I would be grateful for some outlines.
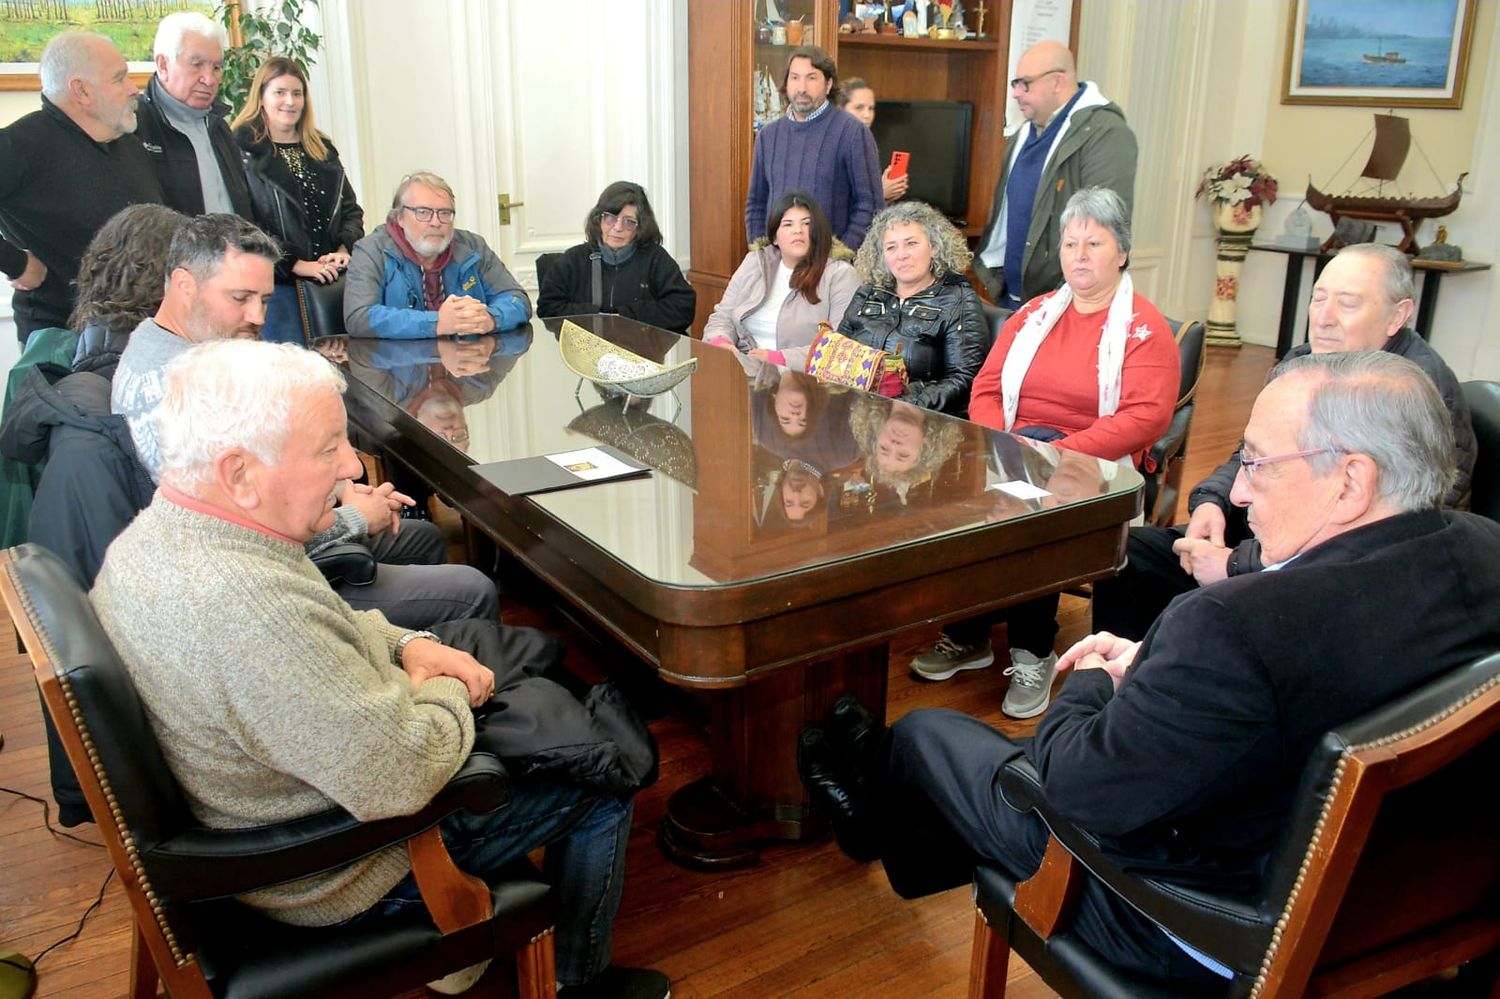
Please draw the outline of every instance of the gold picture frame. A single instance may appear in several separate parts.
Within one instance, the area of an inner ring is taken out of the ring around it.
[[[1462,108],[1477,13],[1477,0],[1451,0],[1451,16],[1433,17],[1431,4],[1410,4],[1411,21],[1392,24],[1389,3],[1374,3],[1369,0],[1290,0],[1281,104],[1394,108]]]
[[[48,40],[62,30],[95,30],[110,36],[119,44],[131,71],[130,79],[143,90],[154,73],[151,51],[156,25],[165,14],[197,10],[220,24],[218,13],[224,8],[238,8],[238,0],[173,0],[172,5],[144,0],[31,0],[26,4],[0,4],[0,91],[39,92],[41,88],[36,59]],[[240,44],[237,18],[228,32],[231,46]],[[15,58],[21,55],[34,56],[27,61]]]

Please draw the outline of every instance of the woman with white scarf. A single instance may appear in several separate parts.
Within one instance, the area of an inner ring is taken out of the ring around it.
[[[1056,291],[1030,300],[1007,321],[973,384],[968,418],[986,426],[1053,442],[1056,446],[1107,460],[1140,465],[1171,419],[1180,381],[1179,355],[1167,321],[1151,303],[1136,293],[1126,269],[1130,245],[1129,217],[1122,199],[1108,188],[1084,188],[1072,195],[1063,212],[1060,254],[1065,284]],[[1056,594],[1005,611],[1011,655],[1010,684],[1002,710],[1013,718],[1031,718],[1046,710],[1055,673]],[[935,648],[912,661],[912,672],[923,679],[944,680],[960,671],[988,667],[994,660],[989,634],[995,619],[985,617],[947,625]]]

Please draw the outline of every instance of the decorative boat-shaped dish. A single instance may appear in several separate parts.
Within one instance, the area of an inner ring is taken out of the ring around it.
[[[559,339],[562,360],[570,370],[603,389],[640,397],[656,396],[670,390],[697,370],[698,359],[694,357],[669,367],[642,357],[586,330],[571,321],[564,321]]]

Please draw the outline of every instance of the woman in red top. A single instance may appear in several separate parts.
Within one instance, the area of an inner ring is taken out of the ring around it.
[[[1168,323],[1151,303],[1136,293],[1126,269],[1130,244],[1128,212],[1119,196],[1106,188],[1084,188],[1070,198],[1060,218],[1063,229],[1060,251],[1065,285],[1027,303],[1007,321],[973,384],[968,418],[989,427],[1053,442],[1056,446],[1109,461],[1128,461],[1137,468],[1170,422],[1179,387],[1180,359]],[[1002,711],[1015,718],[1031,718],[1046,710],[1055,673],[1056,594],[1006,611],[1012,666],[1005,672],[1013,678]],[[982,668],[994,662],[988,635],[994,620],[982,618],[949,625],[933,650],[912,660],[912,672],[925,679],[944,680],[961,670]]]

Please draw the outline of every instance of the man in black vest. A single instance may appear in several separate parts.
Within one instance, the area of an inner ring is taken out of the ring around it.
[[[237,214],[252,221],[251,196],[242,163],[242,156],[225,119],[231,109],[218,99],[227,37],[223,27],[198,12],[183,12],[167,16],[160,22],[153,47],[156,70],[141,103],[140,138],[156,169],[168,204],[191,217],[207,213]]]
[[[87,32],[65,32],[55,37],[45,48],[38,66],[42,84],[41,108],[0,130],[0,269],[11,281],[16,326],[22,345],[34,329],[67,326],[74,302],[74,282],[85,249],[97,230],[120,210],[132,204],[163,201],[162,189],[138,141],[127,136],[136,129],[139,92],[129,79],[126,61],[110,38]]]

